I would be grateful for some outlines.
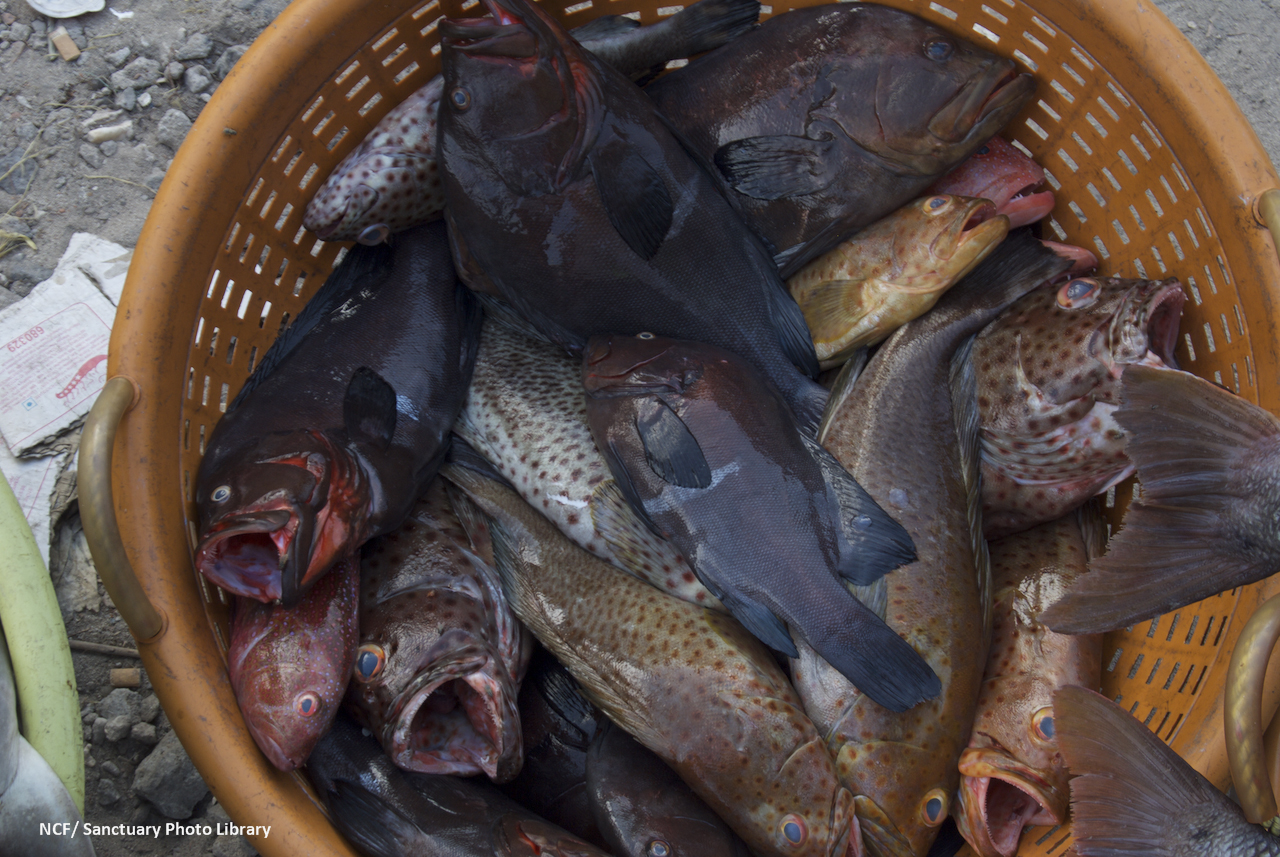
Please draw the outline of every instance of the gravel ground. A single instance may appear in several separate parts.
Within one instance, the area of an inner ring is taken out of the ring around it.
[[[36,248],[23,246],[0,258],[0,308],[20,299],[51,273],[74,231],[92,232],[129,247],[134,246],[154,193],[187,129],[239,53],[287,5],[281,0],[112,0],[123,18],[108,9],[63,22],[83,55],[69,64],[50,52],[47,34],[58,24],[37,14],[21,0],[0,0],[0,175],[21,161],[0,184],[0,253],[6,232],[29,237]],[[111,687],[110,669],[137,665],[129,658],[75,652],[74,659],[83,714],[88,785],[86,820],[93,824],[216,824],[227,820],[175,740],[144,675],[137,691]],[[1155,0],[1157,5],[1184,31],[1228,85],[1274,161],[1280,162],[1280,65],[1273,39],[1280,31],[1280,0]],[[117,614],[95,583],[74,505],[56,532],[50,564],[65,601],[68,631],[72,638],[127,647],[133,643]],[[233,857],[256,853],[242,837],[199,834],[149,838],[95,837],[96,852],[103,857],[152,853]]]

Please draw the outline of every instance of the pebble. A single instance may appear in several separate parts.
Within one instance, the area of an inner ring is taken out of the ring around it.
[[[186,87],[192,93],[200,93],[207,89],[212,85],[213,81],[207,70],[203,66],[195,65],[186,69],[183,80]]]
[[[145,109],[151,105],[153,98],[150,90],[147,90],[137,97],[137,106]]]
[[[153,722],[161,710],[161,706],[158,698],[153,694],[148,694],[141,699],[139,706],[139,718],[143,721],[148,723]]]
[[[130,689],[124,688],[118,688],[113,690],[97,703],[96,709],[100,716],[111,718],[122,716],[129,718],[130,725],[138,719],[141,706],[140,694]]]
[[[91,143],[97,144],[109,140],[118,140],[131,137],[133,124],[131,120],[115,125],[95,128],[86,133],[85,137]]]
[[[155,746],[159,741],[155,726],[149,723],[137,723],[133,725],[130,735],[132,739],[143,745],[150,746]]]
[[[81,127],[87,128],[107,122],[113,121],[123,115],[123,111],[118,109],[111,110],[100,110],[95,112],[87,119],[81,122]]]
[[[88,143],[83,143],[79,148],[79,154],[81,159],[91,167],[95,169],[102,167],[105,161],[103,153],[96,147]]]
[[[99,780],[97,788],[98,802],[101,806],[108,807],[112,806],[119,802],[121,796],[119,791],[113,781],[107,779]]]
[[[191,127],[193,122],[182,111],[175,109],[169,109],[162,118],[156,130],[157,140],[176,152],[185,136]]]
[[[185,819],[190,817],[194,808],[208,793],[208,788],[178,740],[176,733],[169,732],[138,766],[133,779],[133,791],[152,803],[161,814],[173,819]]]
[[[0,159],[0,190],[18,197],[24,193],[29,183],[33,180],[38,168],[35,160],[22,160],[24,148],[19,146]]]
[[[37,127],[32,122],[23,122],[17,125],[15,131],[20,139],[29,141],[34,139],[38,133]]]
[[[176,59],[182,61],[207,58],[213,51],[213,41],[207,34],[197,33],[189,37],[183,45],[178,48],[175,54]]]
[[[106,729],[107,719],[99,716],[92,725],[91,742],[99,745],[106,743]]]
[[[159,187],[163,181],[165,174],[164,172],[157,172],[149,175],[143,180],[143,184],[155,191],[158,191]]]
[[[22,22],[18,22],[11,25],[8,30],[10,39],[14,41],[26,42],[33,32],[33,29],[28,25]]]
[[[112,776],[119,776],[121,772],[118,766],[112,761],[108,760],[102,764],[102,770]]]
[[[108,741],[117,742],[127,737],[131,734],[132,726],[132,718],[128,715],[122,715],[107,719],[104,731],[105,736]]]
[[[115,106],[128,111],[134,110],[137,105],[137,94],[135,89],[131,86],[120,89],[116,94],[114,101]]]
[[[172,61],[165,68],[165,77],[171,82],[176,81],[182,77],[185,68],[182,62]]]
[[[114,66],[118,68],[128,60],[132,52],[129,47],[123,47],[113,52],[106,55],[107,60]]]
[[[114,140],[107,140],[100,144],[99,149],[106,157],[111,157],[118,153],[119,143]]]
[[[114,72],[110,78],[111,87],[117,91],[130,87],[143,87],[151,84],[160,73],[161,67],[159,62],[147,57],[138,57],[118,71]]]
[[[55,144],[59,141],[60,129],[54,126],[47,126],[41,134],[41,138],[47,143],[51,145]]]
[[[224,79],[234,65],[247,50],[249,45],[234,45],[225,50],[215,65],[214,72],[215,76],[220,80]]]

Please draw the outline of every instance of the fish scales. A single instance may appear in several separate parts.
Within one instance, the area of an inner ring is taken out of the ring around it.
[[[522,335],[503,324],[486,317],[472,383],[454,430],[515,486],[523,498],[551,520],[570,539],[593,554],[681,599],[723,611],[721,604],[695,576],[687,561],[670,542],[653,534],[624,501],[590,432],[579,361],[569,358],[560,347]]]
[[[831,672],[808,681],[844,703],[842,709],[827,701],[809,709],[838,716],[818,723],[836,757],[840,778],[855,795],[864,842],[872,855],[925,855],[944,817],[960,776],[955,766],[970,730],[989,641],[989,571],[974,532],[977,520],[976,496],[965,477],[976,469],[975,453],[957,428],[977,429],[957,415],[974,409],[953,398],[952,361],[960,345],[1007,304],[1068,265],[1023,233],[1012,237],[940,299],[933,311],[905,325],[886,341],[846,396],[834,395],[821,440],[857,481],[909,531],[919,559],[886,575],[886,622],[916,648],[943,681],[941,695],[899,714],[876,705]],[[795,667],[829,667],[817,660],[801,658]]]
[[[611,718],[670,765],[757,853],[772,855],[842,855],[855,853],[851,795],[840,786],[823,742],[772,655],[731,617],[671,597],[630,578],[616,576],[609,567],[568,540],[509,489],[449,465],[447,472],[493,522],[495,554],[512,607],[539,639],[573,674],[587,695]]]

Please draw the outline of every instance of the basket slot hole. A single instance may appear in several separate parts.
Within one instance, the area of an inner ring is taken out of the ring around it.
[[[1070,155],[1063,149],[1058,149],[1057,153],[1060,159],[1073,173],[1078,171],[1078,165]]]
[[[1022,34],[1025,39],[1043,53],[1048,55],[1048,49],[1046,45],[1030,32],[1024,31]]]
[[[186,398],[191,399],[194,395],[194,368],[188,368],[188,374]]]
[[[972,26],[972,30],[976,32],[992,42],[998,44],[1001,38],[995,33],[981,24],[975,22]]]
[[[1115,191],[1121,191],[1121,186],[1109,168],[1103,167],[1101,171]]]
[[[1231,331],[1225,313],[1220,313],[1220,318],[1227,344],[1231,344],[1232,340]]]
[[[1107,208],[1107,201],[1106,199],[1092,182],[1088,182],[1086,186],[1090,194],[1098,205],[1102,208]]]
[[[1208,670],[1207,665],[1201,668],[1200,675],[1189,692],[1193,695],[1198,693],[1201,684]]]
[[[1056,38],[1058,32],[1046,22],[1037,16],[1033,15],[1032,18],[1033,23],[1048,36],[1051,38]]]
[[[1079,205],[1072,200],[1068,202],[1068,207],[1082,224],[1087,222],[1087,218]]]
[[[1166,234],[1179,261],[1185,260],[1185,255],[1176,235],[1172,231]]]
[[[998,21],[1000,23],[1006,25],[1008,24],[1008,17],[994,9],[984,4],[980,7],[984,13]]]
[[[1188,219],[1184,219],[1183,223],[1194,248],[1199,249],[1200,245],[1198,238],[1193,228]]]
[[[1162,664],[1162,658],[1158,657],[1150,672],[1145,684],[1150,685],[1154,680]]]
[[[1145,658],[1145,653],[1139,653],[1132,666],[1127,676],[1128,681],[1134,679],[1139,669]]]
[[[208,353],[211,358],[216,351],[221,328],[215,327],[212,333],[209,345]]]
[[[427,37],[432,31],[436,30],[440,19],[437,18],[433,20],[419,31],[420,37]]]
[[[1167,273],[1167,268],[1157,247],[1153,246],[1150,249],[1160,269],[1161,273]]]
[[[1056,122],[1061,122],[1061,116],[1048,104],[1044,100],[1039,100],[1038,104],[1051,119]]]
[[[364,75],[360,80],[356,82],[352,88],[345,94],[345,99],[349,101],[354,99],[354,97],[368,85],[371,79],[368,75]]]
[[[1241,391],[1239,372],[1237,363],[1231,363],[1231,368],[1233,380],[1233,388],[1235,393],[1239,395]]]
[[[1109,259],[1110,254],[1105,244],[1099,236],[1094,236],[1093,242],[1098,251],[1100,258],[1104,260]]]
[[[1151,621],[1150,626],[1146,636],[1149,638],[1153,638],[1158,627],[1159,622],[1162,617],[1157,617]]]
[[[207,374],[204,378],[201,400],[201,406],[204,407],[208,405],[209,390],[211,382],[211,378]],[[201,452],[203,453],[204,444],[203,443],[203,431],[202,429],[201,446]]]
[[[1213,335],[1211,326],[1209,322],[1204,322],[1203,327],[1205,337],[1210,353],[1216,352],[1216,344]]]
[[[1073,131],[1071,134],[1072,139],[1075,141],[1086,154],[1092,156],[1093,152],[1090,146],[1081,138],[1079,134]]]
[[[1048,848],[1046,853],[1052,854],[1062,847],[1071,840],[1071,834],[1067,833],[1061,837],[1058,841]]]
[[[1149,188],[1145,192],[1146,197],[1153,210],[1158,218],[1164,215],[1163,209],[1153,192]]]
[[[1141,231],[1146,231],[1145,223],[1139,214],[1135,206],[1129,204],[1128,209],[1135,223]]]
[[[439,55],[441,49],[439,43],[434,43],[431,47],[430,53],[434,56]],[[762,13],[764,8],[762,5]]]
[[[1233,304],[1232,307],[1236,323],[1237,332],[1242,336],[1246,335],[1244,330],[1242,314],[1238,305]]]
[[[269,245],[264,245],[254,269],[255,275],[261,275],[266,265],[271,249]]]
[[[384,68],[388,67],[407,50],[407,44],[402,42],[391,53],[381,60],[381,64]]]
[[[1059,825],[1051,828],[1034,843],[1037,845],[1041,845],[1056,833],[1062,827]]]
[[[182,444],[184,450],[189,450],[190,430],[190,420],[186,419],[184,422],[183,437]],[[187,475],[189,479],[189,473]],[[189,495],[187,499],[190,499]]]
[[[1189,333],[1184,335],[1184,338],[1190,362],[1196,362],[1196,355],[1193,343]]]
[[[293,207],[291,203],[286,203],[282,210],[280,215],[275,223],[274,228],[277,231],[281,231],[293,210]]]
[[[398,35],[398,30],[394,27],[378,39],[370,48],[374,51],[378,51]],[[467,8],[464,4],[463,9]]]
[[[1133,143],[1145,160],[1151,161],[1151,156],[1147,149],[1135,135],[1130,135],[1130,141]]]
[[[1070,104],[1074,104],[1075,100],[1075,96],[1068,90],[1061,83],[1055,79],[1050,79],[1050,86]]]
[[[1109,135],[1104,126],[1090,113],[1086,112],[1085,117],[1093,129],[1098,133],[1100,137],[1105,138]]]
[[[416,21],[429,12],[438,8],[438,4],[437,0],[431,0],[431,1],[418,9],[411,14],[411,18]]]
[[[1132,175],[1137,175],[1138,171],[1137,168],[1126,152],[1122,149],[1118,149],[1117,153],[1121,160]]]
[[[300,181],[298,186],[300,190],[305,190],[313,178],[317,173],[319,169],[318,165],[313,163],[308,169]]]
[[[1184,640],[1184,645],[1189,646],[1191,643],[1198,626],[1200,618],[1198,614],[1192,617],[1192,621]]]
[[[305,227],[300,225],[297,230],[293,238],[293,243],[298,246],[301,242],[302,238],[306,235],[306,231]]]
[[[1066,63],[1062,63],[1061,67],[1079,86],[1086,86],[1086,80],[1070,66]]]
[[[1220,642],[1223,633],[1226,627],[1228,617],[1222,616],[1218,624],[1218,631],[1214,639],[1213,645],[1217,646]],[[1206,643],[1215,617],[1211,617],[1210,628],[1207,628],[1204,637],[1201,642],[1201,646]]]
[[[1178,200],[1172,188],[1164,175],[1160,175],[1160,180],[1161,184],[1164,188],[1170,200],[1170,202],[1176,205]]]
[[[278,286],[282,281],[289,262],[288,257],[281,258],[281,263],[278,271],[274,279],[274,285]]]
[[[317,110],[321,107],[324,102],[324,96],[322,95],[316,97],[314,101],[307,107],[301,117],[301,121],[303,124],[307,123],[315,112]]]
[[[1219,253],[1215,257],[1226,284],[1230,285],[1231,279],[1229,272],[1224,259]]]
[[[237,337],[233,336],[229,339],[229,343],[225,362],[230,365],[233,361],[238,341]]]
[[[326,144],[326,148],[331,151],[337,147],[347,135],[350,131],[346,126],[342,126],[330,141]]]
[[[1159,138],[1147,121],[1142,120],[1141,125],[1151,142],[1154,148],[1162,148],[1162,144]]]
[[[239,305],[237,312],[237,318],[243,320],[247,311],[250,302],[252,297],[252,292],[249,290],[245,290]]]
[[[266,301],[260,314],[259,323],[259,329],[264,329],[266,320],[269,315],[272,305],[271,301]]]
[[[326,243],[322,240],[317,238],[310,251],[310,255],[313,257],[317,257],[324,247]]]
[[[247,256],[255,240],[255,234],[250,233],[247,237],[238,258],[238,262],[242,264]]]
[[[269,195],[260,211],[260,218],[265,220],[278,197],[278,192],[272,191]]]
[[[1033,72],[1038,71],[1038,63],[1019,49],[1015,49],[1013,52],[1014,57],[1020,61],[1025,65]]]
[[[1251,355],[1246,354],[1245,357],[1246,375],[1248,383],[1251,387],[1256,385],[1256,381],[1255,381]]]
[[[1207,238],[1212,238],[1213,232],[1211,228],[1204,212],[1201,208],[1197,207],[1196,212],[1199,220],[1205,233]]]
[[[1108,115],[1113,121],[1117,122],[1119,121],[1119,117],[1117,113],[1103,97],[1097,95],[1096,100],[1099,105]]]
[[[228,305],[229,301],[234,288],[235,282],[234,280],[228,279],[226,287],[220,303],[220,307],[225,310]]]
[[[307,274],[303,271],[296,279],[293,291],[293,296],[296,297],[300,294],[304,286]]]
[[[287,177],[291,175],[298,162],[300,161],[303,155],[303,150],[297,150],[283,170],[283,175]]]
[[[1150,724],[1154,718],[1154,717],[1159,710],[1153,707],[1151,711],[1143,721],[1143,725],[1150,727]]]
[[[930,2],[929,7],[932,11],[936,12],[953,21],[958,20],[958,13],[936,2]]]
[[[345,258],[349,250],[347,247],[340,247],[334,258],[332,264],[332,268],[336,269]]]
[[[1148,276],[1145,267],[1140,258],[1135,258],[1132,263],[1140,277],[1146,279]]]
[[[1067,233],[1055,219],[1049,218],[1049,225],[1053,230],[1059,241],[1066,241],[1067,237]]]
[[[1181,667],[1181,662],[1175,662],[1175,663],[1171,671],[1162,688],[1165,691],[1169,690],[1172,684],[1179,672]]]
[[[416,59],[394,76],[393,81],[394,85],[399,85],[407,78],[415,73],[420,67]]]
[[[292,141],[292,136],[287,134],[273,155],[271,159],[273,163],[278,163],[281,157],[282,157]]]
[[[1061,190],[1061,182],[1054,176],[1050,170],[1043,168],[1046,181],[1055,192]]]
[[[1220,386],[1224,388],[1226,387],[1221,374],[1221,370],[1215,370],[1214,375],[1214,381]]]
[[[339,74],[334,80],[335,84],[340,85],[344,82],[356,71],[360,68],[360,60],[355,60],[339,73]]]
[[[381,93],[375,92],[359,109],[357,112],[362,117],[368,114],[382,99]]]
[[[290,314],[286,312],[282,314],[279,325],[277,336],[284,333],[284,331],[288,329],[290,321]]]
[[[1122,242],[1123,246],[1129,244],[1129,239],[1127,233],[1119,220],[1113,218],[1112,223],[1113,228]]]
[[[577,3],[565,8],[565,14],[574,14],[591,8],[593,4],[590,0],[584,0],[584,2]],[[660,17],[665,17],[674,14],[682,9],[684,6],[671,7],[661,7],[656,11]]]
[[[201,340],[205,323],[205,320],[202,316],[198,321],[194,343],[197,347],[199,345]]]
[[[228,401],[229,389],[229,384],[224,382],[221,385],[219,408],[221,413],[225,413]]]
[[[258,352],[258,347],[254,345],[251,349],[246,370],[246,374],[252,374],[255,366]]]
[[[1116,501],[1116,491],[1115,486],[1112,486],[1107,489],[1104,504],[1106,508],[1114,508]]]
[[[204,454],[206,447],[206,426],[202,424],[199,429],[198,447],[200,455]]]
[[[1113,672],[1121,657],[1123,652],[1123,648],[1117,648],[1114,653],[1107,667],[1107,672]]]
[[[240,231],[241,226],[239,222],[235,222],[232,227],[230,233],[224,246],[225,251],[230,252]]]
[[[1171,168],[1175,176],[1179,181],[1185,191],[1190,192],[1191,188],[1184,174],[1181,170],[1177,163],[1173,163]]]
[[[313,137],[319,137],[323,131],[334,118],[336,115],[335,111],[331,110],[320,120],[312,132]]]
[[[248,207],[252,206],[265,182],[265,178],[259,177],[253,187],[245,202],[245,206]]]
[[[1182,713],[1177,715],[1172,726],[1164,737],[1165,742],[1168,743],[1176,733],[1183,717]]]

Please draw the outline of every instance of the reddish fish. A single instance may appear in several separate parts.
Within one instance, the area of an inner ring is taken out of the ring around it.
[[[443,482],[435,481],[399,530],[371,542],[363,552],[360,604],[362,634],[348,703],[361,721],[372,730],[399,768],[427,773],[484,774],[501,783],[517,775],[524,759],[517,696],[529,655],[528,637],[512,616],[491,565],[475,553],[448,500]]]
[[[1051,190],[1038,190],[1045,182],[1044,170],[1035,161],[999,136],[994,136],[967,159],[932,185],[925,194],[947,194],[988,199],[996,205],[997,213],[1009,217],[1011,230],[1038,221],[1051,211],[1054,205],[1054,196]]]
[[[247,725],[258,746],[277,768],[287,771],[302,765],[335,717],[352,672],[358,636],[357,617],[359,565],[353,558],[342,562],[305,595],[297,607],[289,608],[238,597],[231,626],[228,665],[232,686]]]
[[[990,543],[994,595],[993,637],[969,745],[960,756],[960,812],[955,815],[960,832],[981,857],[1014,857],[1024,825],[1057,825],[1065,821],[1068,801],[1068,773],[1055,739],[1053,695],[1059,687],[1072,684],[1095,689],[1100,683],[1102,637],[1057,635],[1040,622],[1040,613],[1085,571],[1089,556],[1100,553],[1105,534],[1092,508],[1085,506],[1078,513]]]
[[[1123,451],[1123,432],[1112,416],[1119,403],[1119,377],[1128,363],[1177,368],[1172,355],[1185,294],[1176,278],[1157,281],[1113,278],[1077,278],[1043,285],[1011,306],[978,335],[972,354],[978,383],[981,428],[984,526],[987,538],[997,538],[1059,517],[1133,473],[1133,467]]]

